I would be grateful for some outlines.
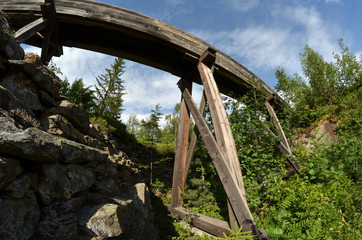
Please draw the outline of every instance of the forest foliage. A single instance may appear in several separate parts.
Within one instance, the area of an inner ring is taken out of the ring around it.
[[[316,138],[311,140],[314,146],[313,151],[301,145],[293,145],[293,154],[303,168],[297,176],[285,178],[286,169],[286,158],[275,145],[280,139],[264,129],[266,127],[273,129],[264,104],[264,99],[257,98],[257,92],[248,94],[237,100],[226,99],[225,103],[237,150],[246,190],[248,203],[258,228],[266,229],[271,239],[361,239],[361,182],[362,90],[362,66],[361,59],[351,53],[340,39],[340,53],[333,53],[334,61],[328,63],[318,52],[307,46],[300,55],[303,75],[288,76],[283,68],[278,68],[275,73],[278,82],[275,89],[292,108],[277,114],[290,143],[302,134],[311,134],[311,130],[322,120],[327,120],[338,125],[335,142],[321,143]],[[200,140],[197,146],[185,190],[183,193],[184,205],[193,211],[228,221],[226,195],[206,148]],[[179,112],[179,105],[175,106],[174,112],[165,116],[164,126],[159,125],[162,115],[161,105],[156,105],[147,119],[139,120],[136,115],[131,115],[127,122],[123,124],[134,138],[163,155],[168,156],[175,151]],[[80,79],[66,87],[65,95],[83,107],[90,115],[114,124],[103,110],[106,103],[106,90],[101,90],[99,85],[96,93],[84,85]],[[161,234],[164,239],[208,239],[194,236],[176,224],[177,235]],[[153,186],[154,191],[161,192],[165,204],[170,200],[170,191],[164,183],[154,179]],[[118,72],[113,68],[122,65],[115,63],[108,74],[99,79],[112,79],[112,70],[118,78],[123,72],[122,66]],[[121,99],[116,107],[120,111],[111,117],[119,122],[119,115],[123,108]],[[123,90],[119,81],[120,87],[118,96],[122,99]],[[210,118],[206,110],[206,119],[211,126]],[[233,239],[246,239],[245,235]],[[153,161],[163,161],[162,157]],[[102,83],[102,87],[111,85]]]

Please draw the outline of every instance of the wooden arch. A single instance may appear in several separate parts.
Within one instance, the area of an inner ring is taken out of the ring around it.
[[[190,34],[158,20],[132,11],[102,3],[89,0],[76,1],[72,0],[0,0],[0,10],[6,13],[11,27],[16,30],[15,37],[18,43],[24,43],[42,48],[41,58],[44,63],[48,63],[53,56],[63,55],[62,46],[75,47],[100,52],[128,59],[166,71],[181,78],[178,84],[182,92],[181,109],[173,178],[171,211],[182,216],[187,214],[182,208],[182,199],[181,192],[184,188],[186,178],[197,136],[202,136],[225,189],[229,206],[230,226],[234,226],[234,221],[243,226],[244,231],[254,230],[254,221],[247,204],[244,186],[234,141],[224,107],[219,92],[234,98],[242,96],[246,92],[257,90],[260,97],[267,98],[266,104],[271,113],[275,112],[268,101],[273,97],[273,104],[276,109],[285,104],[281,98],[267,85],[249,70],[221,51]],[[229,226],[226,222],[220,221],[200,215],[193,219],[193,224],[219,237]],[[204,85],[204,95],[199,111],[191,95],[193,82]],[[215,138],[207,126],[203,117],[203,107],[208,100],[215,132]],[[197,128],[189,145],[188,139],[190,112],[194,118]],[[278,146],[287,154],[292,154],[285,138]],[[277,118],[272,115],[277,124]]]

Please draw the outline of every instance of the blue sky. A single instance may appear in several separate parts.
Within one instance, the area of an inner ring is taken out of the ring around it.
[[[277,82],[273,73],[279,66],[284,68],[288,74],[301,73],[299,54],[307,44],[324,56],[325,60],[332,61],[333,57],[332,52],[339,52],[338,39],[343,38],[346,46],[359,57],[362,52],[362,33],[361,29],[362,17],[362,0],[207,0],[115,0],[103,0],[103,2],[138,12],[160,20],[179,28],[196,36],[213,45],[229,55],[249,69],[270,86],[274,87]],[[126,92],[124,105],[125,110],[122,118],[125,122],[130,114],[136,114],[141,118],[147,116],[157,103],[160,103],[164,113],[169,113],[180,99],[180,94],[176,85],[178,78],[167,73],[142,65],[126,61],[126,72],[123,76],[126,87]],[[62,69],[64,74],[71,81],[82,77],[88,85],[94,84],[96,77],[113,62],[113,57],[72,48],[66,48],[62,57],[54,58],[54,62]],[[194,99],[198,101],[202,87],[196,87],[194,93]],[[27,48],[26,51],[30,51],[34,48]]]

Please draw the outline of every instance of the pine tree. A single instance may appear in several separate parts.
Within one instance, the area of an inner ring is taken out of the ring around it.
[[[151,141],[152,145],[159,140],[161,136],[161,132],[159,122],[163,114],[161,112],[161,108],[160,104],[155,105],[155,109],[151,110],[152,113],[149,118],[148,121],[143,120],[142,119],[141,124],[145,131],[146,136],[145,136],[148,141]]]
[[[69,98],[69,100],[79,105],[86,112],[90,115],[90,116],[94,114],[95,108],[96,108],[94,91],[90,89],[90,86],[86,87],[84,83],[82,78],[78,79],[76,79],[71,85],[69,82],[67,78],[65,78],[64,82],[63,80],[63,85],[60,91],[62,95],[63,95]]]
[[[96,78],[97,84],[95,87],[97,92],[98,102],[97,117],[103,117],[107,118],[118,119],[121,117],[123,102],[122,98],[125,93],[124,81],[121,78],[122,74],[124,73],[125,63],[122,58],[116,58],[114,62],[111,67],[106,69],[106,74],[102,74]]]

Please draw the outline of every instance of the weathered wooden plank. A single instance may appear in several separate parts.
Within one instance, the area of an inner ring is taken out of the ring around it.
[[[214,48],[205,42],[181,30],[153,18],[121,8],[98,2],[86,0],[78,1],[56,0],[57,18],[61,27],[59,40],[63,46],[78,47],[126,58],[170,72],[178,76],[182,77],[192,64],[193,58],[198,59],[209,48]],[[275,92],[250,71],[218,49],[215,65],[215,79],[222,88],[223,93],[232,96],[237,96],[240,92],[249,90],[255,87],[259,89],[262,95],[267,96]],[[40,5],[44,0],[29,0],[25,1],[9,0],[1,0],[0,8],[7,13],[13,26],[18,29],[40,17]],[[33,38],[29,43],[38,46],[42,46]],[[277,103],[284,103],[278,96]],[[193,57],[186,59],[185,54]]]
[[[243,179],[242,177],[239,160],[238,158],[234,140],[224,106],[223,105],[221,97],[211,71],[202,61],[198,65],[199,72],[205,89],[206,96],[208,100],[214,128],[215,131],[216,141],[220,144],[223,151],[229,161],[228,163],[232,172],[234,178],[242,192],[245,202],[247,202]],[[228,207],[229,211],[230,224],[234,229],[235,225],[236,217],[229,203]]]
[[[282,137],[282,141],[285,146],[290,153],[291,155],[291,151],[288,142],[281,125],[275,112],[273,108],[269,102],[269,101],[273,95],[271,95],[266,98],[265,105],[271,117],[275,127],[277,131],[280,135]]]
[[[209,67],[207,67],[204,63],[200,62],[198,65],[198,67],[205,91],[206,97],[208,101],[211,115],[215,132],[216,140],[220,145],[222,149],[228,158],[232,170],[235,174],[239,186],[244,190],[244,185],[242,180],[240,167],[237,155],[235,144],[228,119],[218,88],[214,80],[213,75]]]
[[[251,231],[252,227],[246,220],[253,222],[253,218],[247,205],[247,204],[242,196],[242,192],[234,178],[231,169],[227,163],[228,161],[225,156],[223,152],[215,140],[211,132],[202,116],[198,110],[196,105],[187,89],[183,92],[183,96],[188,107],[195,121],[195,123],[202,137],[212,159],[220,179],[226,192],[229,201],[231,205],[238,222],[242,225],[244,231]]]
[[[190,219],[192,225],[198,228],[215,236],[222,237],[224,237],[223,233],[228,234],[229,232],[229,224],[225,221],[220,220],[216,219],[200,214],[194,214],[189,212],[185,209],[180,207],[176,208],[172,208],[168,205],[168,210],[173,214],[177,215],[182,219]]]
[[[290,151],[284,144],[283,142],[279,142],[277,145],[280,150],[287,156],[287,159],[289,163],[297,174],[299,174],[299,170],[302,168],[300,164],[299,165],[297,161],[294,157]]]
[[[184,190],[185,182],[186,178],[185,174],[186,170],[186,163],[188,143],[190,120],[190,113],[186,105],[183,96],[180,105],[180,109],[179,126],[177,135],[176,148],[175,159],[173,171],[172,194],[172,201],[171,205],[173,208],[178,207],[182,205],[182,196],[181,194]],[[192,89],[192,83],[189,79],[185,79],[180,81],[182,85],[180,85],[181,92],[188,91],[189,93]]]
[[[197,140],[199,136],[199,132],[196,126],[195,126],[193,131],[192,134],[190,143],[189,148],[187,154],[186,166],[185,171],[185,181],[186,181],[191,162],[193,158],[196,146]],[[203,92],[200,103],[199,110],[200,114],[203,115],[205,110],[206,102],[206,100],[204,92]]]
[[[30,23],[17,31],[16,30],[15,37],[15,38],[18,44],[19,42],[19,44],[24,42],[35,35],[38,32],[42,30],[46,27],[47,23],[47,20],[43,18],[40,18]]]
[[[276,144],[279,149],[287,156],[287,159],[290,165],[291,165],[295,172],[299,174],[299,171],[302,167],[294,157],[291,151],[286,147],[282,141]],[[276,140],[277,138],[277,137],[267,126],[263,125],[263,128],[269,132]]]

